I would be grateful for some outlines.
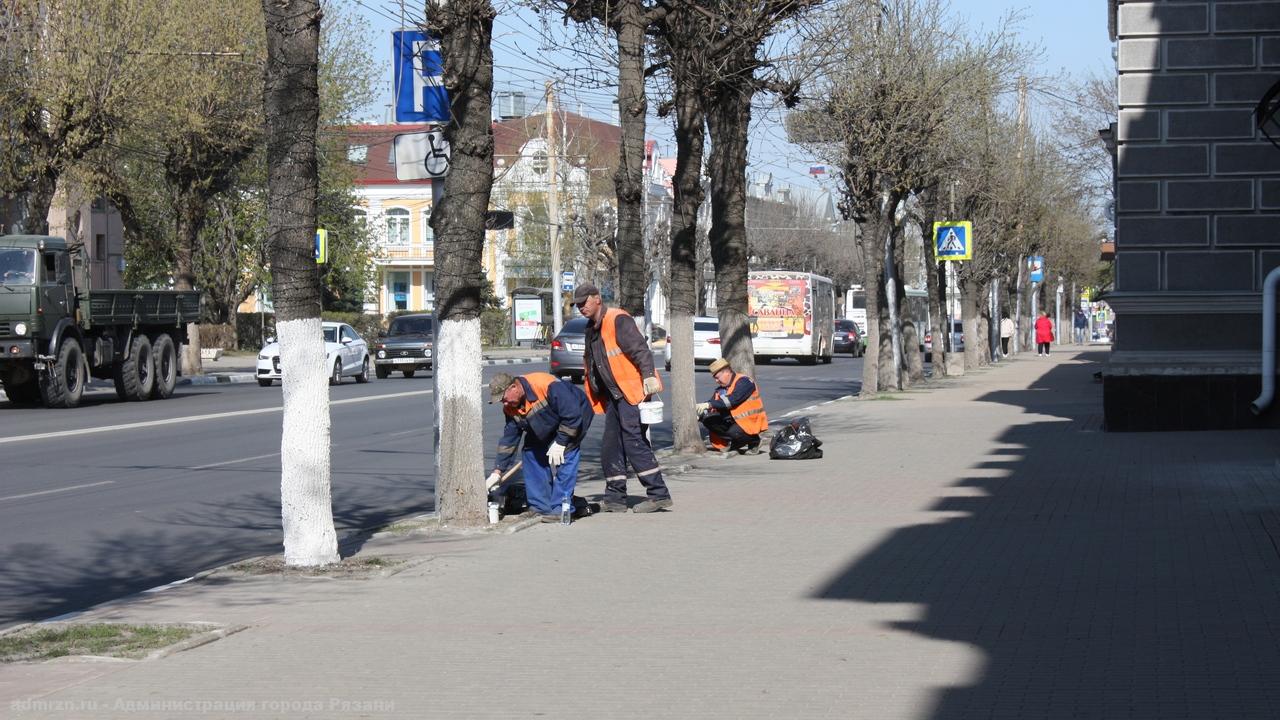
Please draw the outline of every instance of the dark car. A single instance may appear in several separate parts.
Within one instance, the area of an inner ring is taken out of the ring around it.
[[[550,374],[564,378],[570,378],[580,383],[583,378],[583,362],[585,346],[585,331],[588,319],[581,317],[571,319],[564,323],[560,332],[551,340],[550,361]]]
[[[848,319],[836,320],[833,336],[833,352],[838,353],[849,353],[854,357],[859,357],[864,354],[865,349],[860,329],[855,321]]]
[[[434,316],[427,314],[400,315],[392,320],[386,333],[380,333],[378,340],[374,343],[375,371],[378,378],[387,378],[393,370],[399,370],[405,378],[412,378],[417,370],[431,370],[433,362]]]

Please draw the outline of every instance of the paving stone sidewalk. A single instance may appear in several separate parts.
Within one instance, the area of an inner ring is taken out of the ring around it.
[[[1275,432],[1112,434],[1100,432],[1101,388],[1092,377],[1105,352],[1055,353],[1046,359],[1030,356],[885,400],[834,402],[809,415],[828,452],[823,460],[784,462],[762,456],[698,460],[691,471],[671,478],[673,512],[598,516],[564,527],[539,524],[522,533],[370,540],[360,554],[411,557],[418,564],[390,577],[361,580],[247,579],[198,581],[91,612],[89,619],[210,622],[247,628],[214,643],[149,662],[66,662],[0,667],[0,715],[17,718],[255,717],[553,718],[1274,718],[1280,703],[1280,495]]]

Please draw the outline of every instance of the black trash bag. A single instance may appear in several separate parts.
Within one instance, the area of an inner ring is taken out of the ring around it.
[[[816,459],[823,458],[822,441],[813,434],[808,418],[802,417],[794,419],[775,433],[770,445],[770,457],[774,459]]]

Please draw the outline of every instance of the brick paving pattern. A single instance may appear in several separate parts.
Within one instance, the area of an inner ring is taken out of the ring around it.
[[[58,663],[0,668],[0,715],[17,718],[181,717],[450,718],[1099,718],[1276,718],[1280,713],[1280,495],[1275,432],[1112,434],[1100,432],[1101,393],[1092,376],[1103,354],[1056,352],[1049,358],[1030,356],[885,401],[839,401],[809,414],[828,454],[823,460],[786,462],[759,457],[697,460],[690,472],[671,477],[674,512],[589,518],[569,528],[543,524],[517,534],[371,540],[361,554],[409,555],[426,561],[389,578],[361,580],[247,580],[199,582],[95,610],[90,618],[156,621],[209,621],[248,629],[203,647],[144,663]]]

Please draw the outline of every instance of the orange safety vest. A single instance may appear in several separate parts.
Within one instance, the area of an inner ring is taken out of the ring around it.
[[[747,434],[758,435],[768,428],[767,416],[757,386],[753,390],[750,396],[738,406],[730,410],[731,416]],[[731,396],[737,384],[744,376],[735,373],[734,379],[726,390],[727,396]]]
[[[624,353],[617,343],[616,334],[617,317],[622,316],[631,317],[623,310],[616,308],[610,308],[605,311],[600,328],[600,334],[606,353],[606,359],[611,373],[625,399],[632,405],[637,405],[645,400],[646,396],[643,387],[643,379],[639,370]],[[596,414],[604,414],[604,398],[597,399],[593,393],[589,376],[585,383],[586,392]],[[584,371],[589,374],[593,370],[588,367]],[[659,376],[659,388],[661,391],[661,381]],[[656,368],[653,376],[658,377]]]
[[[518,408],[512,409],[503,404],[504,414],[509,417],[516,416],[526,418],[540,411],[546,407],[548,390],[551,384],[559,381],[556,377],[548,373],[540,372],[534,372],[521,376],[528,384],[534,395],[533,399],[526,393],[523,405]]]

